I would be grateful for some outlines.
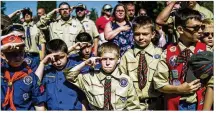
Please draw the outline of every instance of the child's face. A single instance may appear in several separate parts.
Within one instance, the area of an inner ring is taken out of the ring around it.
[[[63,52],[59,52],[60,54],[61,55],[54,56],[54,61],[52,61],[52,65],[56,68],[59,69],[63,69],[67,63],[67,54]]]
[[[183,34],[182,34],[184,38],[183,40],[187,41],[188,42],[196,42],[201,38],[203,31],[204,27],[200,21],[195,19],[189,19],[188,21],[187,19],[186,26],[183,27]]]
[[[3,53],[8,64],[13,67],[18,67],[23,63],[24,59],[24,54],[25,54],[24,50],[18,50],[20,51],[7,52]]]
[[[145,47],[148,46],[148,45],[151,41],[152,37],[153,39],[155,35],[155,32],[153,32],[151,26],[150,25],[146,25],[141,27],[136,29],[135,28],[134,35],[134,39],[136,44],[141,47]]]
[[[81,52],[84,58],[87,59],[90,57],[92,50],[92,45],[89,43],[87,43],[81,50]]]
[[[213,47],[214,44],[213,37],[214,30],[213,25],[206,25],[205,29],[203,33],[204,38],[203,39],[204,43],[206,43],[206,45],[210,45],[208,46]]]
[[[116,56],[116,52],[112,51],[113,52],[106,52],[101,55],[102,59],[101,58],[102,69],[107,73],[111,73],[115,70],[117,63],[118,65],[118,60],[119,60]]]

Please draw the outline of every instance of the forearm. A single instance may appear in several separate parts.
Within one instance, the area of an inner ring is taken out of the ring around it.
[[[203,110],[211,110],[211,108],[213,104],[214,97],[214,93],[213,88],[209,87],[208,86],[205,94],[204,105]]]
[[[106,41],[107,40],[111,40],[117,35],[118,35],[121,31],[120,27],[116,29],[109,32],[104,32],[105,36]]]
[[[98,37],[94,39],[94,52],[95,54],[93,55],[97,56],[98,45],[99,39],[98,38],[100,37]]]
[[[164,86],[159,89],[157,89],[161,92],[166,93],[170,93],[168,94],[174,93],[179,94],[180,93],[179,90],[179,86],[170,85],[166,85]]]
[[[47,25],[47,24],[51,19],[55,12],[56,12],[55,9],[53,10],[46,15],[47,16],[42,16],[40,19],[40,21],[36,23],[37,27],[40,27],[42,24],[43,26]]]
[[[163,12],[159,12],[161,13],[157,16],[156,23],[157,23],[161,25],[164,25],[169,17],[170,14],[175,4],[174,0],[173,2],[172,2],[161,11]]]
[[[40,60],[44,60],[43,59],[45,56],[45,43],[41,44],[41,56]]]
[[[8,15],[10,17],[8,18],[13,18],[15,16],[17,16],[15,15],[19,12],[17,11],[14,12]]]
[[[38,77],[40,80],[41,81],[43,77],[43,73],[45,64],[41,61],[36,71],[35,72],[35,73]]]

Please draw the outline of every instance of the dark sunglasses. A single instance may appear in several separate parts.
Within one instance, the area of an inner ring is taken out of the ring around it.
[[[205,25],[197,25],[195,26],[183,26],[186,28],[193,28],[195,32],[196,31],[199,31],[199,29],[204,30],[205,29]]]
[[[86,9],[82,8],[76,8],[76,12],[80,11],[84,11]]]
[[[110,12],[113,10],[111,9],[106,9],[103,11]]]
[[[59,10],[69,10],[69,8],[62,8]]]
[[[202,34],[206,37],[207,37],[211,34],[212,37],[214,34],[213,32],[209,33],[211,32],[205,32]]]

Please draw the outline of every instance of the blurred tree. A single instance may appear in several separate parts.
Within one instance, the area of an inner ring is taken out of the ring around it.
[[[46,13],[48,13],[54,9],[56,8],[57,2],[55,1],[38,1],[37,4],[37,9],[40,8],[44,8]]]
[[[98,17],[98,13],[95,8],[91,8],[91,11],[89,12],[91,12],[89,16],[89,18],[95,22]]]
[[[3,1],[1,1],[1,14],[6,14],[4,12],[6,9],[5,4],[7,4]]]

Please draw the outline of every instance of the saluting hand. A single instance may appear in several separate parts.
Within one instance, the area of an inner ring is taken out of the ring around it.
[[[56,53],[52,53],[46,56],[41,62],[42,63],[46,65],[52,62],[55,62],[58,57],[62,55],[62,53],[60,52]]]
[[[197,79],[189,83],[185,82],[183,84],[179,85],[178,90],[180,93],[186,93],[184,94],[193,93],[198,90],[201,86],[200,79]]]
[[[101,57],[92,57],[87,60],[85,62],[86,65],[93,66],[93,67],[99,63],[98,61],[101,60]]]

